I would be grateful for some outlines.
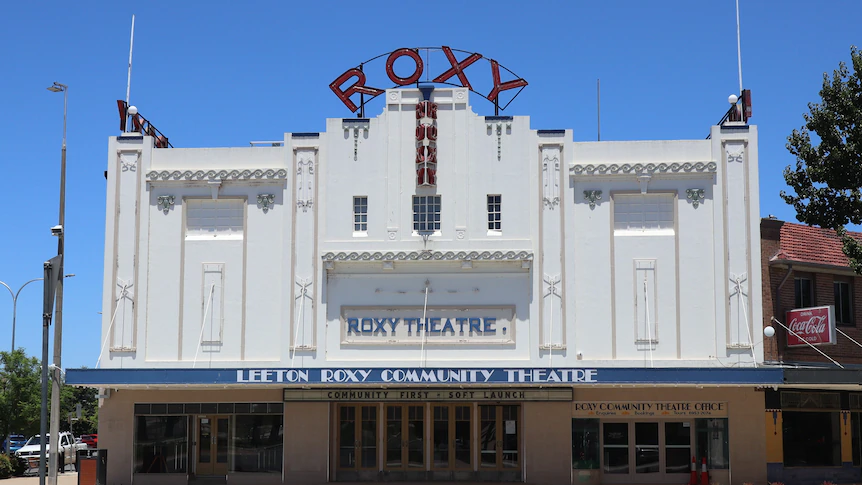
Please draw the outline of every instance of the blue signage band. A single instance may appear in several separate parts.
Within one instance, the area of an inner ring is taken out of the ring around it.
[[[498,384],[545,385],[658,384],[771,385],[783,384],[784,370],[780,368],[516,368],[445,368],[359,367],[355,368],[307,368],[301,369],[279,368],[167,369],[67,369],[66,384],[83,386],[186,385],[266,385],[281,386],[298,385],[429,384],[474,385]]]

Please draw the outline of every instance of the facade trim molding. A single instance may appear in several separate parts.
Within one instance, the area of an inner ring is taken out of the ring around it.
[[[461,260],[482,261],[524,261],[533,259],[533,253],[528,251],[428,251],[371,252],[326,252],[321,256],[324,261],[346,262],[385,261],[457,261]]]
[[[272,179],[287,179],[287,172],[285,169],[245,169],[241,170],[175,170],[153,171],[147,172],[146,177],[147,181],[190,180],[245,180]]]
[[[639,163],[607,164],[570,164],[570,176],[595,175],[627,175],[660,174],[691,173],[715,173],[717,170],[717,163],[711,161],[709,162]]]

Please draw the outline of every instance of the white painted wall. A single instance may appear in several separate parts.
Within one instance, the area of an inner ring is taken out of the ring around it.
[[[416,187],[416,105],[423,93],[415,89],[389,90],[381,115],[367,120],[330,119],[320,135],[285,135],[283,147],[154,149],[150,137],[111,137],[109,144],[102,367],[320,367],[365,365],[442,366],[623,366],[749,366],[763,358],[757,323],[761,318],[759,261],[756,127],[713,127],[708,140],[573,143],[571,131],[531,131],[528,117],[485,117],[474,114],[464,88],[434,89],[432,99],[438,106],[437,187]],[[405,340],[345,335],[346,316],[361,315],[365,307],[369,315],[445,317],[513,314],[508,335],[433,335]],[[614,196],[625,194],[666,194],[673,199],[673,227],[660,233],[624,234],[614,231]],[[243,226],[239,237],[206,239],[187,235],[188,199],[242,200]],[[441,195],[441,230],[425,240],[413,230],[413,195]],[[218,333],[208,327],[206,269],[223,268]],[[353,196],[368,196],[368,233],[353,232]],[[488,231],[486,198],[490,194],[502,195],[502,231]],[[645,302],[636,261],[651,261],[656,267]],[[638,334],[645,303],[650,303],[652,342]],[[703,190],[703,200],[688,199],[689,190]],[[158,205],[165,196],[173,196],[174,205]]]

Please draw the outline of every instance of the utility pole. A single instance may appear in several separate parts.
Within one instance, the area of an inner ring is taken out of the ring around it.
[[[50,435],[49,476],[48,485],[56,485],[59,466],[58,446],[59,436],[61,367],[62,336],[63,292],[63,277],[57,281],[54,327],[54,341],[51,404]],[[58,238],[58,254],[60,258],[58,274],[64,275],[65,196],[66,160],[66,131],[68,86],[60,83],[54,82],[53,86],[48,88],[51,92],[64,92],[63,134],[61,156],[58,231],[52,231]],[[46,436],[42,436],[43,441]]]

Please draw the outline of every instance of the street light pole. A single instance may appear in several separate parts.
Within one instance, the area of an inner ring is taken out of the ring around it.
[[[60,379],[62,338],[63,278],[58,278],[56,290],[56,303],[54,315],[54,339],[52,383],[50,433],[49,477],[48,481],[49,485],[57,485],[57,472],[60,465],[57,461],[59,457],[58,452],[60,408]],[[53,92],[64,92],[63,132],[60,174],[59,217],[59,230],[55,233],[58,238],[58,255],[60,256],[58,274],[62,275],[64,270],[65,199],[66,157],[66,133],[68,86],[54,81],[53,86],[46,88]]]
[[[12,330],[11,343],[11,351],[14,352],[15,348],[16,325],[17,303],[18,296],[25,286],[36,281],[40,281],[44,278],[37,278],[27,281],[18,288],[17,292],[13,291],[9,285],[2,281],[0,281],[0,285],[6,287],[12,297],[13,301]],[[67,278],[75,276],[75,274],[68,274],[63,277]]]
[[[24,287],[33,282],[40,281],[44,278],[35,278],[37,279],[32,279],[24,283],[17,291],[18,292],[13,292],[12,288],[7,284],[1,281],[0,280],[0,285],[6,287],[12,297],[13,301],[12,333],[11,342],[11,351],[14,352],[15,348],[15,334],[16,324],[17,302],[18,297],[21,291]]]

